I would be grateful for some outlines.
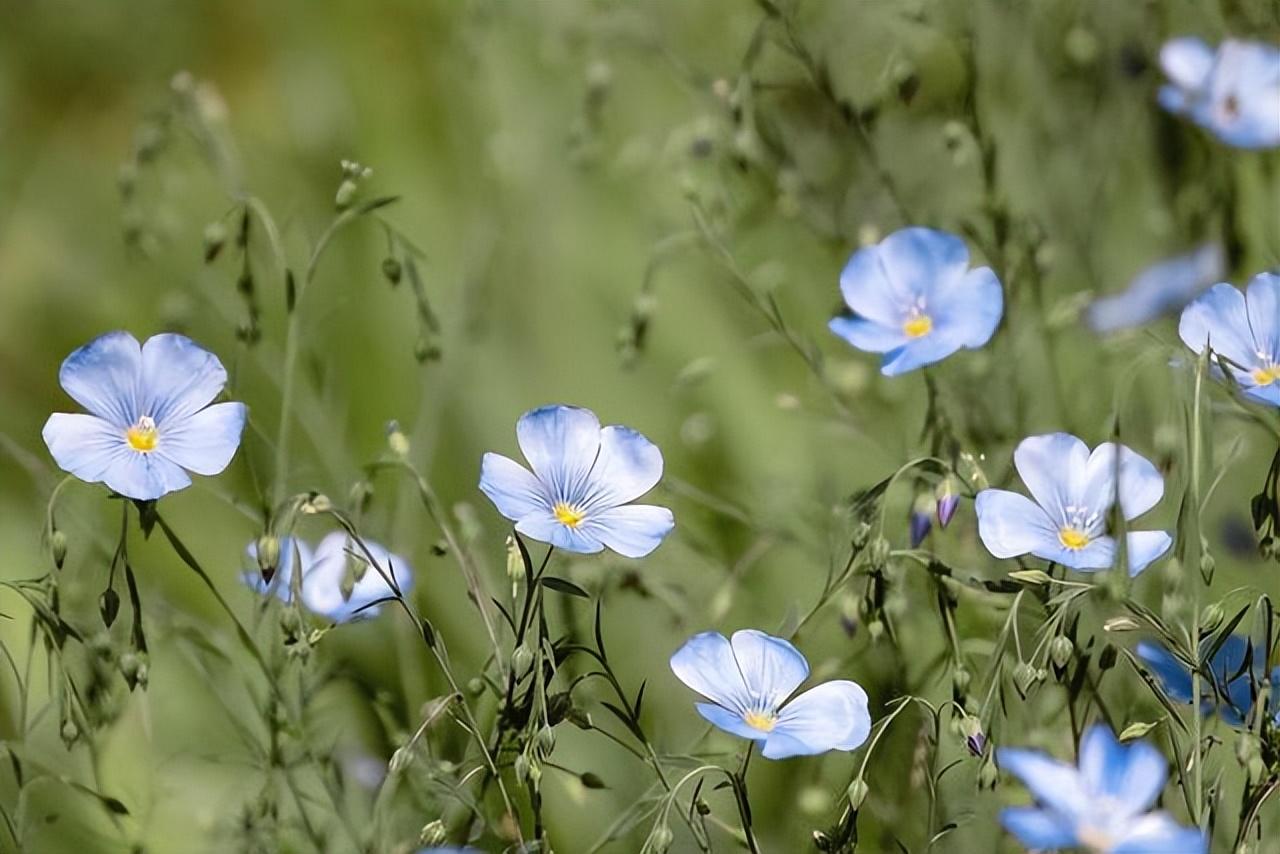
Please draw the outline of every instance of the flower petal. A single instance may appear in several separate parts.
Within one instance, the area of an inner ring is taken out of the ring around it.
[[[1206,85],[1214,63],[1215,52],[1201,39],[1192,37],[1183,37],[1170,40],[1161,47],[1159,58],[1160,64],[1166,76],[1179,87],[1190,90],[1198,90]]]
[[[997,748],[997,762],[1001,768],[1018,777],[1039,802],[1073,820],[1088,813],[1091,803],[1091,795],[1087,790],[1076,768],[1052,758],[1041,751],[1017,748]]]
[[[395,595],[384,574],[389,573],[403,594],[411,589],[413,582],[412,572],[403,559],[391,553],[382,545],[370,540],[363,541],[369,555],[342,530],[326,536],[316,548],[310,569],[302,577],[302,600],[308,609],[341,624],[359,617],[373,617],[382,606],[369,604]],[[358,572],[362,567],[364,572],[353,585],[349,597],[344,599],[342,588],[348,572]],[[370,555],[378,566],[369,565]]]
[[[1049,544],[1044,548],[1032,552],[1037,556],[1078,571],[1094,571],[1112,568],[1115,564],[1116,542],[1111,536],[1100,536],[1093,539],[1081,549],[1068,549],[1059,543]]]
[[[910,340],[899,326],[890,326],[862,317],[838,316],[829,322],[830,330],[856,348],[866,352],[877,353],[885,353],[902,347]]]
[[[203,475],[216,475],[227,467],[238,449],[247,414],[246,405],[238,402],[225,402],[212,405],[189,416],[171,417],[160,436],[155,453],[192,472]]]
[[[1280,363],[1280,275],[1269,273],[1262,273],[1255,276],[1249,284],[1246,293],[1247,312],[1254,342],[1259,353],[1264,354],[1275,363]]]
[[[969,271],[951,287],[937,292],[929,308],[937,334],[946,336],[967,348],[979,348],[989,341],[999,324],[1003,313],[1003,290],[997,275],[988,266]]]
[[[517,439],[522,452],[554,503],[558,501],[579,502],[589,474],[596,460],[600,448],[601,432],[599,421],[589,409],[562,405],[551,405],[532,410],[524,414],[517,422]]]
[[[1073,435],[1059,432],[1025,438],[1017,447],[1014,454],[1015,465],[1019,474],[1036,501],[1046,512],[1056,527],[1064,525],[1068,519],[1067,508],[1083,505],[1089,455],[1089,450],[1085,443]]]
[[[808,676],[809,668],[804,656],[788,641],[757,630],[749,629],[735,632],[732,636],[731,643],[736,662],[753,703],[751,708],[764,711],[776,711]]]
[[[218,358],[185,336],[171,333],[153,335],[141,348],[140,415],[150,415],[162,429],[169,420],[180,420],[206,407],[226,386],[227,372]]]
[[[189,475],[177,464],[155,453],[142,453],[126,448],[118,455],[102,479],[107,486],[119,494],[138,500],[154,500],[172,492],[181,490],[192,484]]]
[[[821,684],[801,694],[783,707],[761,753],[767,758],[778,759],[800,755],[811,755],[834,750],[853,750],[867,739],[871,726],[866,693],[860,686],[850,681],[838,680]]]
[[[1167,259],[1145,268],[1132,279],[1124,291],[1097,299],[1088,306],[1086,313],[1087,324],[1096,332],[1107,333],[1143,325],[1169,312],[1181,309],[1204,288],[1221,279],[1225,272],[1225,255],[1220,244],[1212,243],[1201,246],[1192,252]]]
[[[541,482],[530,472],[518,463],[505,456],[490,452],[483,455],[479,488],[493,503],[501,515],[512,521],[516,521],[535,512],[549,510],[551,503]]]
[[[91,413],[123,428],[133,423],[139,415],[139,380],[141,372],[141,351],[137,340],[127,332],[118,331],[105,334],[74,351],[63,361],[59,374],[59,381],[64,390]]]
[[[1098,446],[1089,457],[1081,501],[1089,510],[1104,516],[1115,500],[1117,492],[1125,520],[1132,520],[1154,507],[1163,496],[1164,486],[1163,478],[1151,462],[1128,447],[1108,442]]]
[[[659,546],[675,525],[672,512],[667,508],[650,505],[626,505],[591,514],[578,530],[584,535],[601,543],[623,557],[638,558],[646,556]]]
[[[1043,509],[1026,497],[1016,493],[997,489],[985,489],[976,496],[975,509],[979,524],[979,535],[988,551],[997,558],[1013,558],[1058,543],[1058,530]]]
[[[1220,283],[1213,286],[1184,309],[1179,324],[1179,334],[1183,342],[1194,352],[1201,353],[1207,341],[1212,349],[1238,365],[1247,368],[1256,362],[1244,293],[1229,284]]]
[[[1264,404],[1275,406],[1280,406],[1280,382],[1273,382],[1266,386],[1258,386],[1244,389],[1244,396],[1252,399]]]
[[[1085,733],[1080,743],[1079,768],[1086,786],[1096,795],[1104,795],[1114,802],[1113,810],[1126,810],[1130,816],[1137,816],[1149,810],[1155,803],[1164,787],[1168,774],[1167,762],[1161,753],[1148,743],[1140,741],[1125,745],[1119,743],[1108,726],[1097,723]]]
[[[1168,533],[1161,531],[1143,531],[1139,532],[1129,532],[1126,536],[1126,542],[1129,566],[1128,571],[1131,577],[1137,576],[1151,563],[1166,553],[1171,546],[1173,541]]]
[[[708,631],[691,636],[670,658],[670,668],[680,681],[704,697],[740,716],[751,707],[751,699],[736,660],[730,641],[718,632]]]
[[[718,728],[737,736],[763,742],[769,734],[748,724],[741,716],[719,705],[706,703],[696,703],[695,707],[703,717]]]
[[[1192,698],[1192,681],[1189,669],[1163,645],[1154,642],[1142,641],[1137,646],[1135,652],[1160,683],[1166,695],[1175,702],[1190,703]]]
[[[946,332],[941,330],[909,341],[901,347],[886,354],[883,362],[881,371],[884,376],[897,376],[927,365],[938,362],[953,354],[962,347],[957,331]]]
[[[1180,826],[1168,813],[1158,812],[1144,815],[1129,825],[1122,838],[1108,849],[1108,854],[1205,854],[1208,850],[1208,841],[1198,828]]]
[[[590,474],[587,490],[589,496],[585,503],[587,510],[615,507],[637,499],[653,488],[663,476],[663,457],[658,447],[643,435],[628,427],[612,425],[601,429],[599,453]]]
[[[605,547],[595,534],[596,529],[585,523],[576,528],[570,528],[556,518],[550,508],[545,508],[534,511],[518,520],[515,527],[519,533],[566,551],[583,554],[595,554]]]
[[[42,431],[43,438],[58,466],[62,469],[87,482],[101,482],[120,454],[130,452],[123,430],[110,422],[94,415],[55,413],[49,417]]]
[[[1076,846],[1078,842],[1075,830],[1070,821],[1056,812],[1033,807],[1015,807],[1002,810],[1000,814],[1000,820],[1005,829],[1014,835],[1026,847],[1031,850],[1052,850]]]
[[[896,294],[924,298],[928,307],[932,309],[933,295],[958,282],[968,269],[969,253],[964,241],[953,234],[923,227],[907,227],[890,234],[878,244],[878,258]]]
[[[1198,106],[1195,118],[1227,144],[1244,148],[1267,148],[1280,145],[1280,116],[1275,107],[1280,101],[1280,48],[1262,42],[1227,39],[1219,47],[1207,87],[1209,91]]]
[[[901,328],[908,309],[913,300],[910,294],[897,292],[894,285],[887,277],[879,256],[879,246],[866,246],[852,255],[840,274],[840,288],[847,306],[860,317],[889,328]]]

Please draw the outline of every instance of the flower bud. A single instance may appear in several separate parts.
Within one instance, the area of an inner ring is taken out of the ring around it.
[[[522,644],[515,649],[512,656],[512,670],[519,676],[526,672],[532,664],[533,660],[533,654],[528,647]]]
[[[995,765],[991,756],[988,756],[987,761],[983,764],[978,776],[978,784],[980,789],[994,790],[998,782],[999,776],[999,772]]]
[[[67,539],[65,534],[61,530],[55,529],[51,534],[49,543],[51,555],[56,568],[60,569],[63,567],[67,553]]]
[[[870,621],[867,625],[867,629],[870,640],[874,643],[879,641],[885,635],[885,628],[882,621],[877,619]]]
[[[910,543],[912,548],[918,548],[930,532],[932,525],[932,517],[937,509],[936,501],[929,495],[921,492],[914,500],[909,520]]]
[[[118,613],[120,605],[120,597],[112,587],[108,587],[102,593],[99,600],[100,615],[105,626],[109,629],[114,622]]]
[[[890,543],[882,536],[877,536],[871,543],[869,556],[872,570],[882,570],[886,566],[891,550]]]
[[[669,849],[673,841],[673,834],[669,827],[664,822],[656,826],[651,833],[647,841],[646,847],[646,851],[656,854],[665,854]]]
[[[1030,664],[1026,662],[1021,662],[1014,668],[1013,677],[1015,686],[1021,696],[1025,697],[1036,682],[1038,674],[1036,669]]]
[[[538,732],[536,738],[536,745],[543,756],[548,756],[554,751],[556,740],[555,734],[551,726],[544,726]]]
[[[78,740],[80,735],[80,731],[77,725],[69,719],[63,722],[60,732],[61,737],[64,743],[68,748]]]
[[[1141,627],[1139,623],[1131,617],[1125,616],[1120,616],[1109,619],[1103,623],[1103,628],[1105,632],[1124,632],[1137,630]]]
[[[523,784],[528,780],[530,765],[528,758],[523,752],[515,757],[513,764],[513,770],[517,781]]]
[[[1072,641],[1065,636],[1059,635],[1051,642],[1050,651],[1050,657],[1056,667],[1060,669],[1065,668],[1072,656],[1074,649]]]
[[[389,772],[392,774],[400,774],[410,766],[414,759],[411,747],[401,747],[394,752],[389,763]]]
[[[1215,602],[1206,605],[1202,612],[1200,617],[1201,633],[1210,633],[1216,630],[1220,626],[1224,619],[1224,612],[1220,603]]]
[[[525,580],[526,572],[522,553],[513,534],[506,537],[506,573],[512,584],[512,594],[515,598],[520,583]]]
[[[203,254],[206,264],[214,261],[224,246],[228,236],[226,226],[220,221],[214,221],[205,227],[203,235]]]
[[[308,515],[315,515],[328,512],[332,509],[332,502],[327,496],[320,493],[312,493],[298,506],[301,513]]]
[[[959,506],[960,499],[954,478],[949,475],[940,482],[935,492],[937,518],[940,526],[945,529],[953,517]]]
[[[1216,566],[1216,562],[1211,552],[1204,550],[1201,555],[1199,565],[1201,574],[1207,584],[1212,582]]]
[[[397,421],[393,420],[388,423],[386,428],[388,447],[393,455],[402,459],[407,458],[410,450],[410,444],[408,439],[402,431]]]
[[[989,481],[977,458],[971,452],[962,452],[960,456],[960,463],[965,469],[966,479],[976,491],[980,491],[989,487]]]
[[[852,532],[851,538],[851,542],[854,549],[859,551],[866,547],[872,528],[866,521],[859,521]]]
[[[420,832],[419,841],[421,845],[432,847],[436,847],[441,845],[447,841],[447,831],[444,824],[440,819],[436,819],[424,826]]]
[[[864,801],[869,792],[869,787],[861,777],[857,777],[847,788],[846,793],[851,809],[856,812]]]
[[[955,693],[961,695],[966,694],[971,682],[971,674],[965,667],[957,667],[953,673],[953,688]]]
[[[279,565],[281,544],[278,538],[270,534],[264,534],[257,539],[256,546],[256,553],[258,566],[264,583],[270,583]]]
[[[382,262],[381,268],[383,275],[394,288],[401,281],[403,269],[401,263],[394,257],[388,256]]]
[[[355,181],[350,178],[345,178],[341,183],[335,195],[335,208],[340,211],[347,209],[353,201],[358,191],[358,187]]]
[[[1099,656],[1098,663],[1099,669],[1104,671],[1109,670],[1114,667],[1117,660],[1117,651],[1114,645],[1109,643],[1104,646]]]
[[[985,751],[987,739],[980,720],[976,717],[970,716],[963,719],[962,726],[965,733],[965,740],[966,746],[972,755],[976,757],[981,757]]]
[[[466,687],[469,694],[474,697],[480,696],[484,690],[484,681],[478,677],[474,677],[469,680]]]

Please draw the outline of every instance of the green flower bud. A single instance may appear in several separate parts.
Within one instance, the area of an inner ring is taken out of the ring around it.
[[[877,536],[871,543],[869,556],[871,567],[875,570],[883,570],[887,564],[891,550],[890,543],[882,536]]]
[[[407,747],[401,747],[394,752],[389,763],[389,772],[394,775],[399,774],[408,768],[413,761],[413,757],[412,750]]]
[[[999,773],[992,759],[994,752],[988,754],[988,760],[982,764],[978,777],[978,785],[982,789],[994,790],[998,782],[999,777]]]
[[[80,731],[77,725],[69,719],[63,722],[60,732],[61,737],[64,743],[68,748],[78,740],[80,735]]]
[[[474,677],[467,682],[467,691],[471,696],[476,697],[480,696],[484,691],[485,686],[483,680],[478,677]]]
[[[854,549],[860,551],[865,548],[869,539],[872,529],[870,525],[864,521],[859,521],[855,527],[851,537],[852,545]]]
[[[402,431],[398,422],[393,420],[388,423],[386,429],[388,446],[392,454],[397,457],[403,459],[408,457],[410,450],[410,444],[408,439]]]
[[[1211,582],[1216,568],[1216,562],[1211,552],[1204,550],[1201,555],[1199,564],[1201,574],[1207,583]]]
[[[526,571],[522,553],[513,534],[506,537],[506,573],[512,584],[512,594],[514,598],[518,590],[519,584],[525,580]]]
[[[335,195],[335,207],[340,211],[347,209],[353,201],[358,191],[358,186],[354,180],[350,178],[346,178],[341,183]]]
[[[542,756],[548,756],[554,751],[556,740],[555,734],[551,726],[544,726],[538,732],[536,738],[536,744]]]
[[[869,792],[869,787],[861,777],[857,777],[847,788],[846,793],[851,809],[857,811],[865,799]]]
[[[528,780],[529,776],[530,764],[526,755],[522,753],[515,757],[513,764],[513,770],[517,781],[523,784]]]
[[[664,823],[655,826],[650,834],[645,847],[646,851],[655,854],[665,854],[669,849],[673,841],[673,834],[669,827]]]
[[[60,569],[63,567],[67,553],[67,539],[65,534],[60,530],[55,529],[51,534],[49,543],[51,555],[56,568]]]
[[[1201,614],[1200,619],[1202,633],[1210,633],[1216,630],[1220,626],[1223,621],[1225,616],[1224,611],[1220,603],[1215,602],[1206,605]]]
[[[1074,649],[1073,643],[1069,638],[1060,635],[1054,638],[1050,647],[1050,656],[1052,661],[1059,669],[1065,668],[1071,659]]]
[[[257,561],[264,583],[270,583],[279,565],[281,544],[278,538],[270,534],[264,534],[257,539],[256,548]]]
[[[956,693],[962,695],[966,694],[971,682],[971,674],[965,667],[957,667],[953,673],[953,688]]]
[[[523,674],[528,671],[533,662],[533,654],[528,647],[522,644],[514,650],[511,661],[513,670],[518,676]]]
[[[401,281],[403,269],[401,264],[395,257],[388,257],[383,260],[381,267],[383,275],[394,288]]]
[[[226,226],[220,221],[214,221],[205,227],[203,235],[203,253],[205,262],[210,263],[214,261],[224,246],[228,236]]]
[[[1015,685],[1020,695],[1025,697],[1037,680],[1037,669],[1027,662],[1020,662],[1015,668],[1013,674]]]
[[[442,820],[436,819],[423,827],[420,833],[419,840],[422,845],[430,847],[440,846],[447,841],[447,831]]]

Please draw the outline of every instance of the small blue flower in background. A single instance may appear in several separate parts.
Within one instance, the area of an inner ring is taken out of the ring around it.
[[[394,595],[382,573],[390,572],[401,592],[406,594],[413,586],[412,570],[404,559],[391,553],[378,543],[368,540],[363,542],[383,572],[370,566],[364,551],[342,531],[329,533],[313,551],[306,543],[291,537],[281,538],[279,565],[270,583],[264,582],[259,572],[247,572],[242,577],[245,583],[259,593],[273,593],[285,602],[291,601],[293,572],[300,566],[301,603],[310,611],[338,623],[374,616],[381,610],[382,602]],[[352,569],[364,571],[352,587],[349,596],[344,596],[343,585]],[[256,543],[251,543],[246,550],[251,560],[257,557]]]
[[[586,409],[555,404],[527,412],[517,421],[517,441],[533,473],[505,455],[485,453],[479,486],[503,516],[514,522],[517,532],[573,553],[596,553],[606,547],[625,557],[638,558],[651,553],[674,527],[673,513],[665,507],[629,504],[656,486],[663,473],[663,459],[660,450],[639,432],[623,426],[601,426],[595,414]]]
[[[1117,497],[1126,522],[1152,509],[1163,495],[1163,478],[1149,461],[1127,447],[1104,442],[1091,453],[1083,441],[1064,432],[1024,438],[1013,456],[1018,473],[1036,501],[1017,493],[991,488],[978,493],[976,504],[980,536],[988,551],[997,558],[1010,558],[1028,554],[1078,570],[1089,571],[1111,568],[1116,558],[1116,541],[1105,533],[1107,516]],[[1173,539],[1164,531],[1129,531],[1126,542],[1130,576],[1135,576],[1169,549]]]
[[[1082,736],[1078,767],[1061,762],[1040,751],[1017,748],[999,748],[996,753],[999,766],[1019,778],[1036,799],[1037,806],[1007,808],[1001,812],[1001,824],[1031,850],[1082,848],[1101,854],[1201,854],[1207,850],[1207,841],[1198,829],[1180,826],[1168,812],[1151,812],[1167,779],[1167,764],[1160,752],[1146,742],[1120,745],[1108,727],[1097,723]]]
[[[981,347],[990,339],[1003,316],[1003,288],[992,269],[985,267],[970,270],[968,248],[958,236],[931,229],[911,227],[891,233],[878,244],[855,251],[840,275],[840,285],[844,300],[855,316],[833,318],[829,329],[860,350],[884,354],[882,374],[893,377],[941,360],[960,349]]]
[[[127,332],[111,332],[74,351],[62,364],[58,378],[63,389],[91,414],[53,413],[43,427],[43,438],[59,467],[87,482],[101,482],[120,495],[137,500],[152,500],[191,485],[190,473],[215,476],[227,467],[239,446],[247,409],[239,402],[211,403],[226,385],[227,373],[216,356],[178,334],[156,334],[142,346]]]
[[[1168,41],[1160,51],[1160,63],[1170,83],[1159,90],[1159,103],[1174,114],[1185,115],[1229,145],[1242,148],[1267,148],[1280,146],[1280,54],[1280,47],[1258,42],[1225,40],[1216,51],[1199,38],[1185,37]]]
[[[1087,307],[1085,314],[1086,323],[1094,332],[1107,333],[1143,325],[1168,313],[1179,310],[1210,285],[1220,280],[1225,274],[1225,258],[1221,245],[1207,244],[1191,252],[1159,262],[1140,271],[1122,292],[1097,299]]]
[[[1251,670],[1244,669],[1250,643],[1247,637],[1232,635],[1225,640],[1210,662],[1213,684],[1202,684],[1201,710],[1207,714],[1216,710],[1221,718],[1231,726],[1241,726],[1255,703],[1254,687],[1266,674],[1265,662],[1259,659],[1264,653],[1255,649]],[[1143,641],[1138,644],[1136,651],[1138,657],[1150,668],[1168,697],[1176,702],[1191,703],[1193,698],[1191,668],[1160,643]],[[1280,703],[1273,697],[1268,700],[1264,714],[1274,707],[1278,709],[1275,720],[1280,725]],[[1270,682],[1280,690],[1280,665],[1271,671]]]
[[[1225,282],[1215,285],[1183,310],[1179,327],[1180,336],[1187,347],[1200,354],[1207,343],[1213,351],[1231,362],[1230,371],[1247,398],[1280,407],[1280,274],[1262,273],[1253,278],[1245,293]]]
[[[843,680],[829,681],[813,687],[788,702],[788,698],[810,674],[804,656],[788,641],[754,630],[740,630],[730,640],[715,631],[694,635],[670,658],[671,669],[683,683],[713,702],[695,704],[700,714],[718,728],[741,737],[764,742],[762,755],[771,759],[855,749],[867,739],[871,726],[866,693],[858,684]]]

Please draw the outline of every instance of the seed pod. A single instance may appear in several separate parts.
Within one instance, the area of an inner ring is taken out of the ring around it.
[[[51,554],[57,569],[61,569],[63,567],[67,553],[67,539],[65,534],[60,530],[55,529],[51,534],[49,543]]]
[[[403,270],[401,263],[395,258],[389,256],[383,260],[381,267],[383,275],[393,287],[397,286],[401,281]]]

